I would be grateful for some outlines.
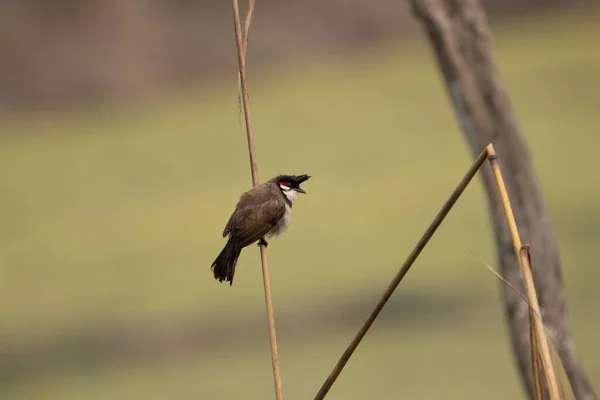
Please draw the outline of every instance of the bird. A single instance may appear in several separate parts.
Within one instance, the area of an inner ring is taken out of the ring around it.
[[[223,238],[228,237],[228,241],[211,266],[214,278],[220,282],[227,281],[231,287],[233,283],[236,265],[242,249],[258,241],[258,246],[269,246],[264,237],[269,238],[279,236],[289,227],[292,205],[299,193],[306,195],[306,191],[299,185],[310,179],[309,175],[303,174],[301,175],[279,175],[261,184],[255,186],[241,195],[238,202],[223,231]]]

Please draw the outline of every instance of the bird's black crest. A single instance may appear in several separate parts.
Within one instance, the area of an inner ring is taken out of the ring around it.
[[[310,178],[310,176],[306,174],[302,174],[304,175],[279,175],[270,180],[273,182],[280,183],[280,182],[284,182],[289,183],[291,188],[295,188],[299,187],[300,184],[304,182]]]

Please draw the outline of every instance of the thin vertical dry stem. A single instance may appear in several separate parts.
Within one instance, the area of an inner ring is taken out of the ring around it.
[[[536,400],[543,400],[543,394],[542,383],[541,379],[539,354],[538,349],[537,336],[535,332],[535,321],[534,323],[535,314],[533,310],[529,308],[530,333],[531,347],[531,352],[533,373],[534,393]]]
[[[236,0],[232,0],[233,6],[234,24],[240,77],[242,96],[242,101],[246,128],[248,147],[253,186],[255,186],[259,183],[255,154],[254,138],[252,128],[250,112],[248,91],[245,60],[242,49],[243,43],[238,1]]]
[[[513,243],[516,256],[519,261],[519,265],[524,282],[530,306],[535,310],[538,315],[541,315],[539,304],[535,290],[533,279],[529,262],[529,253],[527,248],[523,248],[510,202],[498,162],[496,153],[493,144],[488,144],[487,149],[488,157],[494,176],[506,216]],[[532,342],[532,347],[536,340],[540,348],[541,357],[548,386],[551,400],[557,400],[561,399],[561,393],[559,384],[551,355],[547,337],[542,323],[536,317],[534,326],[536,338]],[[538,373],[538,385],[540,377]]]
[[[249,0],[249,5],[246,16],[245,21],[243,40],[242,55],[245,61],[246,55],[247,54],[250,29],[253,17],[256,1],[257,0]]]
[[[242,50],[242,56],[245,62],[248,48],[248,44],[251,25],[255,8],[256,0],[249,0],[249,4],[245,19]],[[242,98],[241,87],[241,75],[238,70],[238,117],[241,121],[241,107],[242,103],[241,96]]]
[[[254,1],[251,0],[250,7],[246,21],[246,40],[242,36],[238,0],[232,0],[235,33],[239,68],[239,72],[245,121],[252,178],[253,185],[255,186],[259,183],[255,152],[254,139],[251,123],[248,90],[245,62],[245,51],[244,47],[247,48],[247,37],[250,26]],[[281,379],[280,375],[277,345],[275,325],[271,294],[270,281],[268,270],[267,251],[265,246],[260,246],[260,250],[264,285],[264,291],[268,322],[274,385],[277,400],[283,400]]]
[[[535,400],[543,400],[543,391],[541,375],[541,370],[539,348],[536,330],[536,321],[533,319],[537,316],[528,301],[529,308],[530,342],[530,346],[532,361],[533,383],[533,389]],[[530,262],[530,253],[526,254]],[[542,320],[540,315],[539,318]]]
[[[541,369],[539,353],[539,348],[538,341],[536,333],[536,321],[534,321],[536,315],[532,307],[528,303],[529,307],[529,315],[531,350],[532,363],[533,381],[533,387],[534,395],[536,400],[543,400],[543,391],[541,375]],[[529,259],[530,257],[529,252],[527,255]],[[540,315],[539,317],[540,321],[542,320]]]
[[[387,288],[378,302],[335,366],[315,397],[315,400],[320,400],[325,397],[340,374],[348,361],[397,287],[443,221],[486,159],[488,150],[484,149],[474,162],[457,186],[420,239]]]

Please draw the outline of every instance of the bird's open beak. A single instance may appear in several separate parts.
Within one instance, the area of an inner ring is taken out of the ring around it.
[[[300,187],[298,187],[294,189],[296,191],[300,193],[306,194],[306,191]]]

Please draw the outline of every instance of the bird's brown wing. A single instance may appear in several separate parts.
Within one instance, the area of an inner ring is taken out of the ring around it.
[[[265,183],[250,190],[242,195],[237,205],[235,210],[225,228],[224,235],[230,234],[234,238],[238,246],[244,247],[258,240],[266,234],[283,216],[285,212],[285,202],[282,195]]]
[[[255,199],[260,192],[266,188],[265,183],[253,188],[246,192],[241,195],[239,200],[234,211],[230,217],[224,229],[222,236],[225,237],[230,234],[233,230],[233,226],[237,217],[236,216],[239,210],[247,207],[255,201],[260,201],[257,199]]]

